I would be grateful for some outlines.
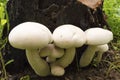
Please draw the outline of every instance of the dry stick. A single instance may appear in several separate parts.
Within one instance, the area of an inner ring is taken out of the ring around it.
[[[5,65],[3,57],[1,51],[0,52],[0,58],[2,66],[4,76],[5,80],[8,80],[7,73],[5,67]]]

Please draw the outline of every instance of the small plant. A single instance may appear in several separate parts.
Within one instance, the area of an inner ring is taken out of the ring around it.
[[[5,65],[3,57],[1,50],[5,47],[5,45],[7,42],[7,37],[3,38],[5,39],[2,38],[3,34],[3,31],[5,27],[6,24],[7,28],[7,31],[9,31],[9,23],[7,22],[9,22],[7,13],[6,8],[6,6],[7,0],[0,0],[0,60],[2,69],[1,70],[1,74],[2,74],[0,78],[0,80],[7,80],[8,78],[7,77],[7,73],[5,67]]]
[[[106,74],[107,78],[109,74],[112,70],[118,70],[116,71],[120,72],[120,60],[117,60],[113,62],[105,60],[103,61],[107,63],[111,66],[109,66],[107,71]]]

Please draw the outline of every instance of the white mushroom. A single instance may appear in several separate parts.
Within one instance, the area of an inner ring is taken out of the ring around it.
[[[26,22],[22,23],[18,25],[14,28],[11,31],[8,38],[9,38],[9,41],[12,46],[16,48],[22,49],[26,49],[26,55],[29,63],[36,73],[37,74],[40,76],[46,76],[50,74],[50,69],[48,63],[42,59],[39,55],[39,49],[43,48],[49,44],[51,41],[52,43],[52,35],[48,28],[41,24],[34,22]]]
[[[113,33],[110,31],[105,29],[99,28],[90,28],[89,30],[88,28],[85,32],[87,41],[86,44],[91,45],[101,45],[109,43],[112,39],[113,41]]]
[[[111,31],[100,28],[91,28],[85,31],[86,35],[86,39],[87,39],[86,43],[88,46],[85,52],[84,51],[80,59],[80,65],[81,67],[85,67],[89,65],[92,60],[94,56],[96,51],[100,51],[95,49],[100,49],[100,46],[104,48],[106,49],[102,51],[104,51],[108,50],[107,43],[108,43],[113,39],[113,35]],[[101,59],[102,53],[100,56],[99,54],[98,63],[100,59]],[[104,47],[103,46],[104,44]]]
[[[96,63],[99,63],[101,61],[103,53],[109,50],[109,48],[108,44],[103,44],[105,45],[101,45],[97,46],[97,55],[95,59]]]
[[[54,44],[59,47],[62,48],[78,47],[81,47],[86,41],[86,37],[84,32],[82,32],[84,31],[79,28],[73,25],[67,24],[66,25],[62,25],[55,29],[53,33]]]
[[[99,63],[101,61],[102,55],[104,52],[108,51],[108,45],[106,44],[102,45],[95,46],[97,45],[91,45],[87,47],[87,48],[80,59],[80,65],[81,67],[85,67],[89,65],[91,62],[96,52],[97,52],[97,57],[95,59],[96,63]]]
[[[75,48],[77,47],[81,47],[86,41],[86,37],[84,32],[79,28],[73,25],[67,24],[66,25],[62,25],[55,29],[53,33],[53,36],[54,44],[59,47],[65,49],[65,51],[64,56],[51,64],[51,73],[54,75],[58,76],[62,76],[64,73],[64,68],[65,68],[73,61],[75,54]],[[57,72],[60,68],[61,69],[63,68],[62,72],[60,73],[61,72]],[[59,66],[58,70],[56,70],[58,69],[54,67],[56,66],[57,68]]]

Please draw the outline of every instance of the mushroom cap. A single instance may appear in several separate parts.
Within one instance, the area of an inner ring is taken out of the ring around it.
[[[100,45],[109,43],[113,38],[113,33],[110,31],[105,29],[99,28],[92,28],[88,29],[85,31],[87,40],[86,43],[86,44],[91,45]]]
[[[52,75],[57,76],[63,76],[65,72],[64,68],[60,66],[55,65],[51,65],[52,69],[51,67],[51,71]]]
[[[45,47],[46,45],[52,41],[52,34],[47,27],[39,23],[33,22],[25,22],[23,23],[22,23],[13,28],[9,34],[8,38],[11,45],[16,48],[23,49],[27,49],[25,48],[30,49],[36,49]]]
[[[108,44],[103,44],[105,45],[98,45],[97,47],[97,51],[101,52],[105,52],[108,51],[109,47]]]
[[[84,32],[82,32],[84,31],[79,28],[75,26],[70,24],[65,24],[67,25],[62,25],[56,28],[53,33],[53,38],[55,45],[61,48],[65,48],[76,47],[81,47],[86,41],[86,37]]]

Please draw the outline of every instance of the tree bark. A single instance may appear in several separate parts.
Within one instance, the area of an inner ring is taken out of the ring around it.
[[[94,27],[99,27],[103,28],[103,26],[107,25],[106,21],[105,21],[102,9],[102,5],[97,8],[94,10],[83,4],[75,0],[9,0],[7,8],[10,21],[10,30],[12,29],[17,25],[23,22],[30,21],[38,22],[43,24],[46,25],[53,33],[53,31],[57,26],[65,24],[71,24],[75,25],[79,27],[83,30],[85,31],[86,29]],[[19,73],[24,71],[28,68],[30,68],[29,64],[28,63],[26,59],[25,53],[26,52],[18,49],[16,49],[14,48],[9,45],[9,43],[8,43],[5,48],[6,55],[4,57],[7,63],[10,59],[14,59],[14,62],[5,67],[10,74],[14,74]],[[66,69],[68,70],[67,72],[71,71],[71,68],[73,71],[77,71],[77,65],[78,65],[77,61],[79,61],[79,59],[82,53],[86,48],[86,45],[82,46],[84,47],[77,48],[76,57],[72,64]],[[63,78],[57,78],[61,80]],[[32,69],[30,69],[31,71],[32,72],[33,72]],[[42,78],[40,79],[42,80]]]

